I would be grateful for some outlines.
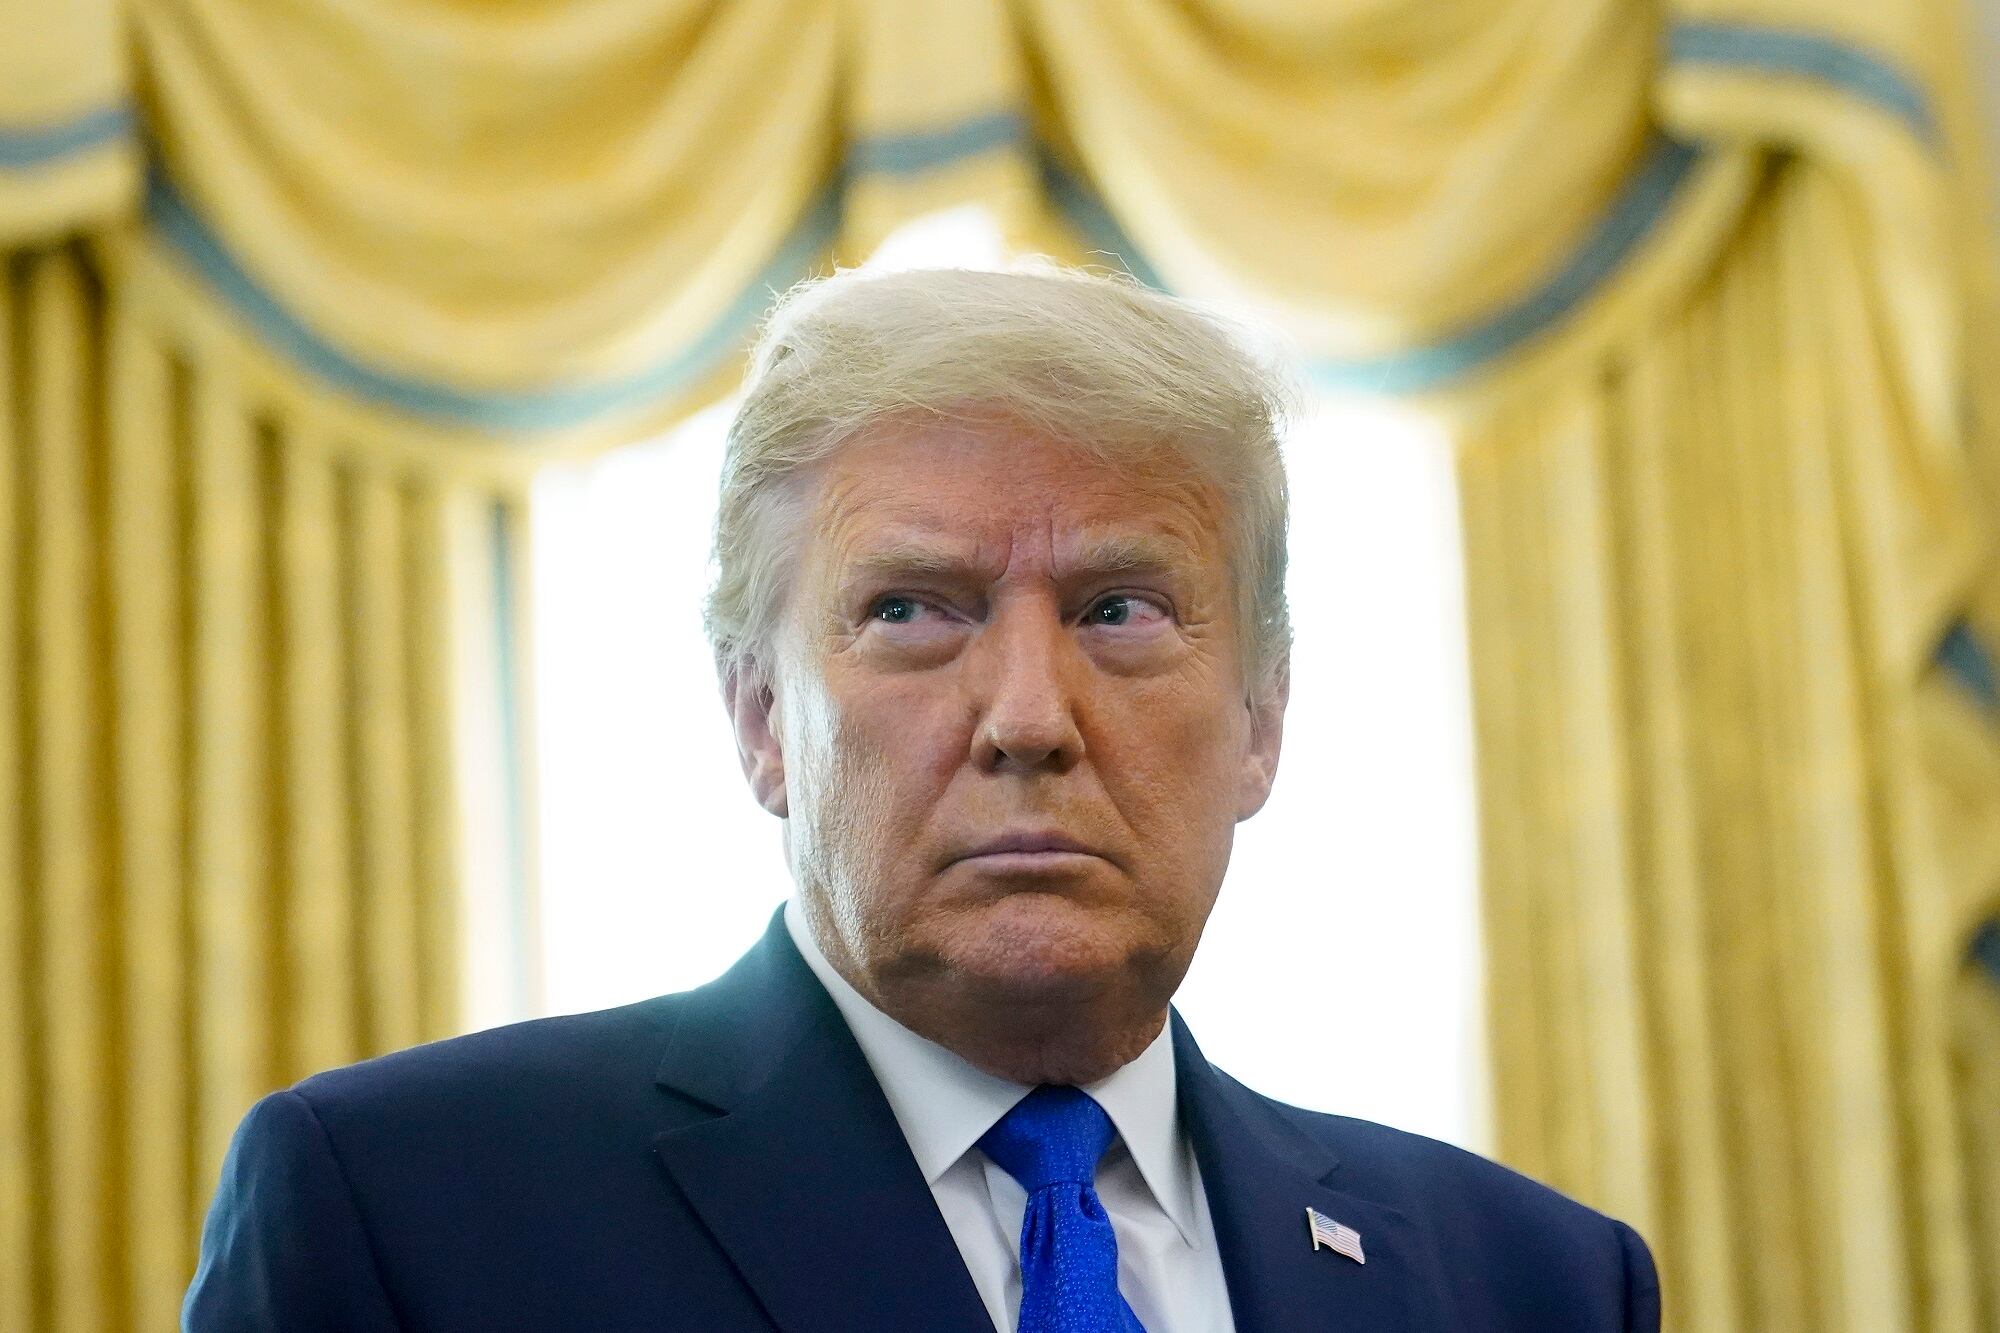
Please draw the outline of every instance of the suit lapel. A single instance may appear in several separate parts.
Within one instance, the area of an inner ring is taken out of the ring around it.
[[[838,1011],[793,947],[779,918],[763,939],[727,976],[690,998],[659,1074],[661,1086],[719,1113],[655,1138],[656,1155],[774,1321],[787,1331],[987,1327],[989,1318],[881,1089]]]
[[[1431,1330],[1448,1326],[1438,1305],[1438,1270],[1432,1247],[1405,1216],[1390,1207],[1337,1190],[1339,1165],[1333,1153],[1292,1124],[1264,1100],[1209,1066],[1176,1013],[1173,1021],[1181,1113],[1195,1150],[1214,1223],[1237,1333],[1289,1333],[1293,1330],[1355,1330],[1361,1333]],[[1360,1233],[1366,1264],[1312,1244],[1305,1215],[1308,1206]]]

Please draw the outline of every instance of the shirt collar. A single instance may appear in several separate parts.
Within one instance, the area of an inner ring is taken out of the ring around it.
[[[783,919],[794,944],[839,1009],[879,1082],[927,1183],[933,1185],[1031,1088],[987,1074],[947,1049],[915,1033],[878,1009],[833,968],[813,939],[797,898],[787,902]],[[1191,1247],[1197,1241],[1196,1177],[1192,1154],[1179,1131],[1173,1047],[1167,1025],[1136,1059],[1084,1089],[1104,1108],[1157,1203]]]

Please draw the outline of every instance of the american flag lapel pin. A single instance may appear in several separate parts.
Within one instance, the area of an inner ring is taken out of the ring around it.
[[[1328,1217],[1309,1206],[1305,1209],[1313,1249],[1329,1248],[1359,1263],[1366,1263],[1359,1232]]]

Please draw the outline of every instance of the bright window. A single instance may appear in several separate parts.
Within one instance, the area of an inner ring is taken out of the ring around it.
[[[1472,800],[1454,495],[1446,451],[1419,421],[1392,412],[1328,404],[1287,443],[1294,512],[1289,590],[1296,627],[1293,694],[1278,784],[1265,812],[1241,827],[1228,880],[1178,1004],[1210,1058],[1258,1090],[1302,1105],[1375,1119],[1477,1148],[1484,1144]],[[776,821],[754,804],[742,779],[699,622],[727,406],[700,415],[662,441],[547,474],[535,494],[534,559],[541,810],[544,1009],[579,1012],[696,985],[716,975],[753,941],[790,888]],[[950,214],[902,233],[876,261],[903,264],[991,263],[998,243],[980,214]]]

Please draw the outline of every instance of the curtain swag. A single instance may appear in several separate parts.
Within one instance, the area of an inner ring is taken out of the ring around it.
[[[99,3],[81,7],[68,46],[106,96],[87,106],[49,78],[43,106],[0,109],[0,200],[29,193],[64,205],[0,212],[17,242],[135,217],[116,239],[138,269],[172,263],[311,393],[346,396],[405,434],[500,437],[513,450],[580,435],[616,440],[714,390],[772,292],[834,259],[852,260],[915,211],[972,198],[999,206],[1017,243],[1073,256],[1081,249],[1176,290],[1258,299],[1300,337],[1318,379],[1337,391],[1449,392],[1490,380],[1554,344],[1594,348],[1692,282],[1742,208],[1753,154],[1812,148],[1797,137],[1863,139],[1934,196],[1943,136],[1908,34],[1852,5],[1757,5],[1679,4],[1661,33],[1645,7],[1595,0],[1475,24],[1462,16],[1372,43],[1321,19],[1322,70],[1388,108],[1359,120],[1411,131],[1360,151],[1326,117],[1342,103],[1275,58],[1260,85],[1139,5],[961,5],[841,70],[844,52],[894,26],[909,6],[878,2],[844,24],[831,6],[787,0],[729,7],[741,17],[702,16],[700,8],[608,3],[548,52],[555,18],[397,21],[378,3],[279,19],[248,0],[131,3],[136,56]],[[1436,234],[1468,204],[1494,205],[1545,179],[1566,187],[1558,197],[1500,209],[1490,238],[1458,247]],[[1142,48],[1221,95],[1165,100],[1160,75],[1110,51],[1112,33],[1151,22]],[[1338,215],[1368,211],[1382,234],[1432,233],[1327,259],[1324,237],[1356,231]],[[1229,219],[1242,206],[1232,178],[1262,171],[1255,193],[1288,196],[1262,235]],[[573,94],[583,81],[616,94],[616,122],[556,151],[592,99]],[[769,182],[699,216],[655,204],[751,178]],[[685,91],[639,99],[640,53],[681,67]],[[1409,49],[1452,57],[1428,78],[1377,73]],[[1474,60],[1529,68],[1489,70],[1450,106],[1437,89]],[[1243,120],[1264,109],[1294,111],[1295,135],[1262,132]],[[127,59],[152,76],[149,104],[135,114]],[[353,56],[350,68],[323,73],[313,38]],[[441,61],[462,97],[439,106],[430,61]],[[1570,159],[1559,175],[1507,172],[1533,157]],[[1235,274],[1211,257],[1254,248],[1260,258]],[[1317,128],[1318,145],[1287,163],[1276,151]],[[754,96],[728,75],[781,71]],[[350,279],[392,297],[384,309],[354,298]],[[690,291],[689,269],[733,270]],[[1811,113],[1833,101],[1843,114],[1832,130]],[[721,131],[755,122],[748,150]],[[942,56],[958,83],[915,65]],[[965,41],[977,36],[995,50],[969,61]],[[72,6],[43,4],[51,30]],[[1400,171],[1385,156],[1432,156]],[[1801,105],[1778,113],[1774,85]]]

